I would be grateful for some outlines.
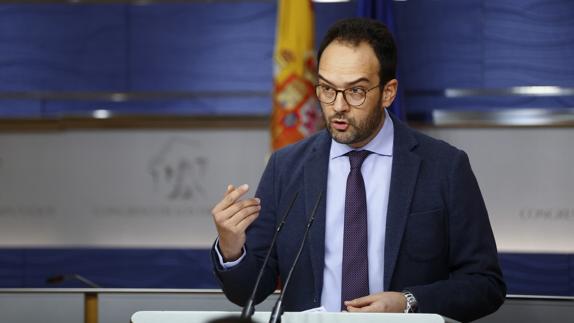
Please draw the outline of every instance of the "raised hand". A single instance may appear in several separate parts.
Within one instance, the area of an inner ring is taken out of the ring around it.
[[[246,183],[236,188],[232,185],[228,185],[226,192],[223,198],[212,210],[213,217],[219,237],[219,249],[225,262],[238,259],[241,255],[243,246],[246,240],[245,230],[258,217],[261,206],[258,198],[239,199],[250,189]]]

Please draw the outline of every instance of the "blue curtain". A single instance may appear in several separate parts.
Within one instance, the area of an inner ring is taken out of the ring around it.
[[[389,29],[395,37],[396,42],[396,31],[393,10],[393,0],[357,0],[357,15],[361,17],[373,18],[386,24]],[[405,110],[403,104],[403,93],[401,84],[399,80],[399,86],[397,96],[390,108],[393,113],[402,120],[405,120]],[[397,69],[397,79],[399,79],[399,72]]]

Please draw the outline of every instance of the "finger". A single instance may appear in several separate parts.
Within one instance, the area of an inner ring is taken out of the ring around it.
[[[261,201],[257,198],[250,198],[235,203],[224,210],[214,214],[215,220],[220,222],[229,220],[234,219],[232,223],[234,225],[238,222],[245,217],[245,213],[240,213],[245,209],[252,207],[259,206]]]
[[[242,196],[248,191],[249,187],[246,183],[234,189],[230,188],[231,184],[227,187],[229,192],[225,194],[224,198],[214,207],[213,212],[214,214],[226,209],[233,204]]]
[[[359,307],[347,306],[347,311],[350,312],[374,312],[374,310],[372,306],[370,304],[369,306]]]
[[[228,184],[226,191],[224,195],[225,196],[229,194],[229,193],[235,189],[234,185],[230,184]]]
[[[368,295],[366,296],[347,301],[343,303],[348,306],[358,307],[362,307],[367,306],[373,303],[377,298],[375,295]]]
[[[246,207],[243,208],[234,214],[226,220],[226,225],[233,226],[237,227],[243,220],[252,214],[259,212],[260,208],[260,205],[256,204],[258,205],[253,205]]]
[[[346,306],[346,311],[349,312],[358,312],[359,310],[360,309],[352,306]]]
[[[237,225],[238,229],[242,230],[240,231],[245,231],[253,222],[259,215],[259,210],[251,214],[246,217],[240,222]]]

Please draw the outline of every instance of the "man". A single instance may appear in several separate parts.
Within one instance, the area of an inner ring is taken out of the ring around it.
[[[438,313],[461,321],[473,320],[493,312],[503,303],[506,290],[498,263],[496,247],[485,206],[466,154],[462,151],[410,129],[386,111],[395,98],[398,84],[395,78],[396,50],[392,37],[384,25],[372,20],[348,19],[336,23],[327,33],[319,50],[317,97],[320,101],[327,129],[273,154],[269,161],[254,198],[242,199],[248,186],[228,187],[224,197],[212,211],[219,236],[212,253],[216,274],[227,297],[236,304],[243,305],[249,296],[277,225],[294,196],[299,193],[285,225],[279,235],[256,299],[258,303],[275,290],[277,277],[284,280],[296,254],[309,215],[320,194],[324,192],[304,250],[284,298],[285,311],[299,311],[322,306],[329,311],[404,312]]]

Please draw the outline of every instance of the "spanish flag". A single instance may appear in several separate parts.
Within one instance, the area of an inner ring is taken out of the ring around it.
[[[271,123],[272,146],[274,150],[295,142],[313,133],[322,125],[320,108],[316,99],[314,87],[316,80],[316,63],[314,49],[314,15],[311,0],[279,0],[279,9],[277,21],[276,41],[274,53],[274,71],[273,109]]]

